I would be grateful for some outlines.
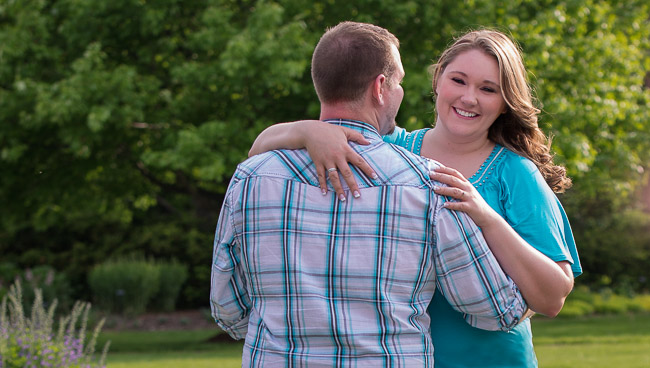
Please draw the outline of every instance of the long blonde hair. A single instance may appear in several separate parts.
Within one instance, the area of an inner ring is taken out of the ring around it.
[[[438,81],[444,70],[459,54],[471,50],[479,50],[495,58],[498,63],[500,76],[501,92],[507,106],[507,111],[496,119],[489,129],[487,138],[534,162],[548,184],[555,193],[562,193],[572,185],[571,179],[567,177],[565,168],[554,164],[550,149],[551,141],[538,126],[538,117],[540,110],[534,106],[532,94],[519,48],[509,37],[499,31],[484,29],[468,32],[459,38],[443,52],[437,63],[431,66],[433,76],[432,85],[435,94]]]

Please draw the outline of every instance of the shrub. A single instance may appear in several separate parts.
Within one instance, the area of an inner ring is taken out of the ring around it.
[[[0,265],[0,299],[4,297],[7,294],[9,286],[13,283],[15,279],[20,273],[20,269],[12,263],[8,262],[2,262]]]
[[[42,291],[44,304],[48,305],[56,299],[59,305],[63,310],[67,310],[71,307],[72,301],[71,294],[72,292],[70,284],[65,274],[56,272],[54,268],[50,266],[45,265],[32,268],[27,268],[22,274],[22,281],[25,285],[23,306],[26,307],[32,305],[35,298],[34,290],[38,289]]]
[[[627,302],[627,311],[629,312],[636,313],[650,311],[650,309],[646,309],[643,304],[640,298],[636,297],[632,298],[630,298]]]
[[[109,261],[94,267],[89,274],[89,284],[92,291],[94,301],[98,307],[104,311],[132,315],[143,313],[152,297],[157,293],[159,288],[160,270],[154,263],[143,259],[129,258]]]
[[[146,260],[142,258],[131,257],[131,258],[112,260],[97,266],[90,272],[89,281],[95,303],[101,309],[107,312],[120,313],[130,315],[136,315],[142,313],[149,307],[154,310],[173,311],[183,284],[188,276],[187,266],[174,261],[169,262],[163,261]]]
[[[90,304],[79,302],[75,303],[70,314],[61,318],[58,325],[58,332],[54,334],[54,314],[57,303],[55,299],[46,310],[43,301],[41,289],[34,290],[34,301],[29,319],[24,313],[22,288],[19,279],[11,286],[9,292],[2,300],[0,307],[0,367],[7,368],[32,367],[104,367],[105,358],[108,351],[109,344],[107,342],[99,359],[94,358],[96,339],[103,324],[103,320],[98,323],[88,341],[86,331]]]
[[[559,315],[559,316],[564,317],[577,317],[582,316],[589,315],[594,313],[594,307],[592,304],[582,300],[568,300],[565,304]]]
[[[629,298],[623,297],[619,295],[613,294],[609,294],[605,293],[596,296],[594,303],[594,309],[596,313],[603,314],[622,314],[628,311]]]
[[[590,291],[586,286],[576,287],[576,288],[568,297],[562,310],[559,316],[581,316],[593,314],[613,314],[650,312],[650,295],[646,294],[629,296],[615,293],[610,288],[605,288],[597,292]]]
[[[644,311],[649,311],[650,313],[650,294],[646,294],[638,296],[637,295],[636,299],[642,307]]]
[[[68,279],[64,273],[57,273],[53,267],[47,265],[37,266],[33,268],[27,268],[24,272],[14,265],[10,263],[2,263],[0,266],[0,298],[7,294],[8,287],[17,280],[26,286],[23,292],[23,308],[28,309],[33,303],[35,299],[35,295],[34,290],[38,289],[42,290],[43,301],[46,306],[50,304],[56,299],[60,308],[65,310],[70,309],[72,302],[72,290]]]
[[[176,301],[181,290],[182,285],[186,280],[188,276],[187,266],[174,261],[170,262],[160,262],[155,264],[159,270],[159,284],[158,291],[153,297],[150,304],[153,309],[161,310],[167,312],[175,310]]]
[[[588,303],[593,303],[595,294],[587,286],[581,285],[575,287],[571,292],[567,298],[567,302],[574,301],[582,301]]]

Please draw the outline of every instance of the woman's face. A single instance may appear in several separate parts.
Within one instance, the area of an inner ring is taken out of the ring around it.
[[[437,83],[436,92],[437,96],[436,100],[437,120],[436,126],[446,130],[453,136],[464,140],[487,139],[488,129],[498,117],[502,113],[506,112],[506,104],[501,92],[498,63],[495,58],[479,50],[473,49],[461,53],[445,68]]]

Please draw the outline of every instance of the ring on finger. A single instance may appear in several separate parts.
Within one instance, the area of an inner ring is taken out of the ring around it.
[[[337,170],[337,169],[338,168],[335,167],[327,169],[328,174],[329,173],[338,171]]]

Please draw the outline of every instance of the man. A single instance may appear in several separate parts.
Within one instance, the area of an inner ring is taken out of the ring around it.
[[[312,78],[321,103],[321,120],[360,131],[370,144],[352,146],[379,174],[373,178],[355,170],[360,194],[338,199],[332,191],[321,194],[315,168],[306,150],[277,150],[252,157],[238,166],[226,194],[215,237],[211,292],[212,313],[220,327],[236,339],[245,338],[242,366],[260,367],[291,366],[433,367],[433,347],[428,330],[429,318],[425,311],[437,286],[455,308],[467,314],[467,322],[478,328],[508,330],[519,321],[526,307],[516,287],[503,273],[476,226],[467,216],[443,208],[445,199],[434,193],[428,170],[439,165],[382,141],[380,135],[391,132],[403,95],[401,81],[404,75],[396,38],[385,29],[369,24],[344,22],[326,32],[317,45],[312,60]]]

